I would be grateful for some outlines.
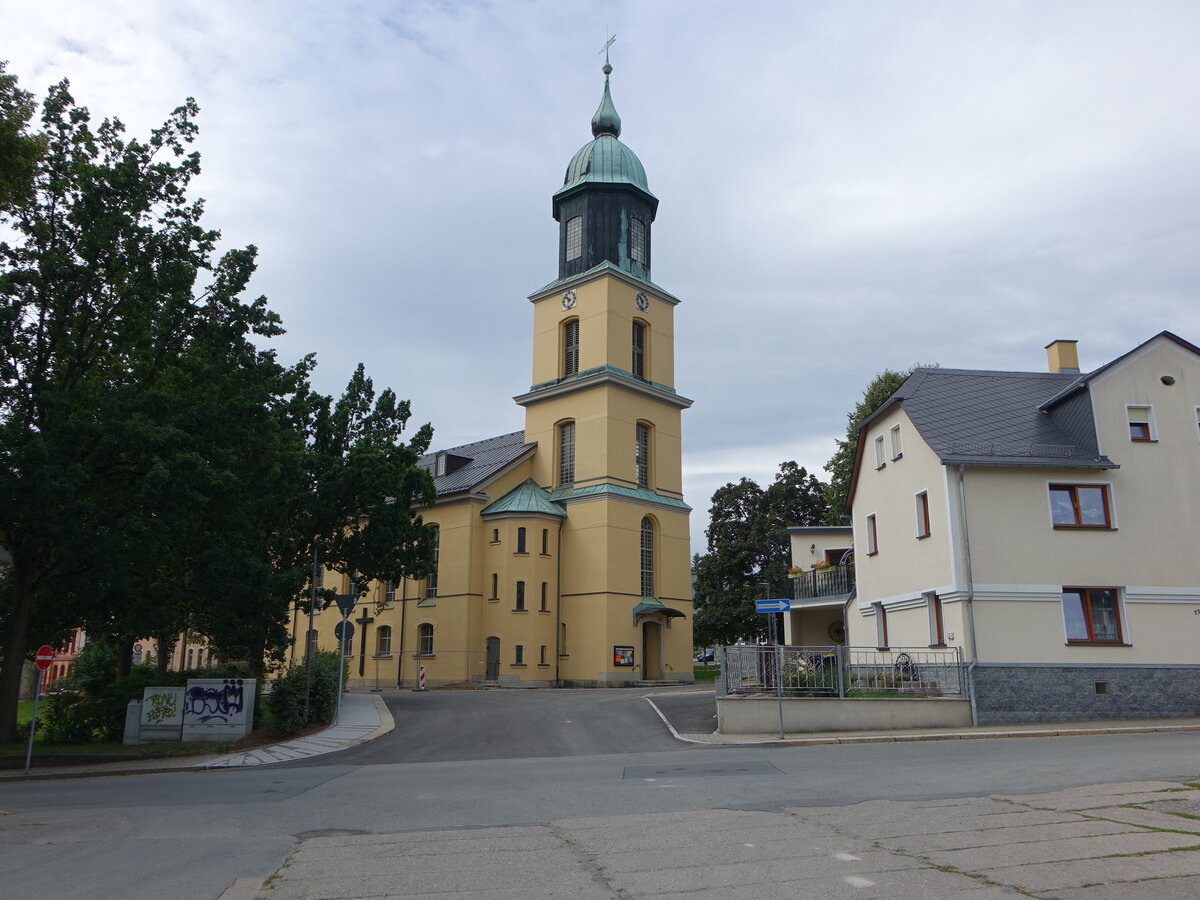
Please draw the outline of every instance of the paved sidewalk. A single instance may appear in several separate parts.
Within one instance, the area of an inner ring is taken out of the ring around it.
[[[26,774],[23,769],[0,770],[0,781],[72,778],[110,775],[149,774],[198,769],[246,767],[306,758],[342,750],[372,740],[395,729],[395,721],[380,695],[349,693],[344,695],[339,723],[310,736],[232,754],[134,759],[69,766],[34,767]]]
[[[395,726],[394,719],[379,694],[343,694],[339,719],[335,725],[314,735],[206,760],[195,765],[202,768],[225,768],[250,766],[298,760],[341,750],[372,740],[393,730]]]
[[[803,898],[826,900],[995,900],[1020,897],[1052,900],[1183,900],[1200,896],[1200,792],[1190,783],[1144,782],[1090,786],[1028,796],[998,796],[910,802],[874,801],[840,807],[757,810],[718,809],[689,812],[568,819],[522,826],[364,834],[320,834],[301,840],[281,867],[262,882],[244,878],[227,890],[221,900],[331,900],[383,897],[483,898],[487,900],[662,898],[666,900],[765,900]]]

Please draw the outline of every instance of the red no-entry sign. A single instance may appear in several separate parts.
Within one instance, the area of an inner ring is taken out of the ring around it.
[[[49,668],[54,659],[54,650],[48,645],[42,645],[37,651],[35,659],[36,668],[43,671]]]

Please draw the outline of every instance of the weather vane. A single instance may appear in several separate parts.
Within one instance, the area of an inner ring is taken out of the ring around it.
[[[600,52],[605,55],[605,65],[609,66],[609,49],[616,39],[617,35],[614,33],[606,42]]]

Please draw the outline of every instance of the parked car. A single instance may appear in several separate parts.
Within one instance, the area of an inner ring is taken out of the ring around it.
[[[696,654],[695,659],[698,662],[704,663],[713,662],[715,659],[715,651],[711,649],[707,650],[704,650]]]

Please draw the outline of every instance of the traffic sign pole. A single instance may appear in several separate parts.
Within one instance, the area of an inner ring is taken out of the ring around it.
[[[35,683],[35,692],[34,703],[30,725],[29,735],[25,765],[25,772],[28,773],[31,763],[34,736],[37,724],[37,714],[43,672],[49,668],[54,658],[54,650],[48,645],[42,645],[38,650],[35,656],[35,663],[38,673]]]

